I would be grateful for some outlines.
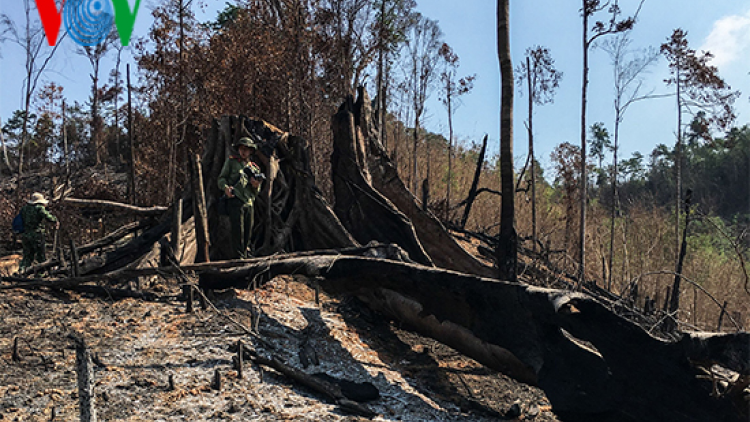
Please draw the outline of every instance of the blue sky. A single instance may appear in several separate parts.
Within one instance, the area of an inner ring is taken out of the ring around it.
[[[564,76],[553,104],[537,107],[534,120],[537,157],[545,164],[554,146],[565,141],[580,144],[581,26],[579,13],[580,1],[540,0],[511,0],[511,47],[515,67],[522,59],[527,48],[540,45],[548,48]],[[659,47],[677,27],[687,30],[691,49],[712,51],[716,57],[711,63],[718,67],[720,75],[735,89],[744,92],[736,104],[739,124],[750,123],[750,3],[736,0],[646,0],[632,34],[634,48]],[[493,154],[497,153],[499,133],[499,72],[496,43],[496,0],[418,0],[418,9],[426,16],[438,21],[444,33],[444,39],[460,57],[459,76],[477,74],[474,90],[463,98],[454,118],[454,129],[458,140],[479,142],[485,134],[489,134]],[[647,155],[659,143],[673,144],[676,127],[676,110],[673,97],[638,102],[629,109],[621,126],[622,158],[628,158],[635,150]],[[70,40],[65,40],[49,71],[42,79],[64,85],[66,97],[83,102],[88,98],[90,64],[75,52],[77,46]],[[596,49],[591,52],[588,125],[601,120],[610,131],[613,126],[612,68],[604,51]],[[0,47],[0,117],[4,121],[22,105],[23,57],[20,47],[7,43]],[[526,118],[526,96],[517,94],[514,127],[516,162],[522,164],[527,150],[527,137],[524,125]],[[426,127],[430,130],[447,134],[447,115],[435,92],[428,104]],[[644,87],[658,95],[670,92],[663,82],[668,72],[665,60],[661,58],[646,77]],[[153,19],[149,13],[156,0],[143,0],[132,38],[146,36]],[[21,0],[2,0],[2,10],[20,23],[22,18]],[[201,20],[213,19],[225,1],[205,1],[204,13],[198,15]],[[620,0],[624,14],[631,14],[640,2],[635,0]],[[114,63],[114,54],[103,67],[102,75],[107,75]],[[129,53],[124,53],[124,59],[129,59]]]
[[[580,145],[580,125],[582,66],[580,1],[540,0],[510,0],[511,52],[515,68],[528,48],[540,45],[548,48],[555,61],[556,68],[564,73],[554,103],[536,108],[534,117],[535,147],[537,156],[545,165],[554,146],[566,141]],[[702,1],[698,0],[646,0],[632,34],[633,48],[658,47],[678,28],[686,29],[691,49],[711,51],[717,57],[711,62],[733,89],[742,91],[742,96],[736,103],[739,124],[750,124],[750,2],[731,0]],[[460,137],[478,142],[486,132],[493,141],[496,154],[499,135],[499,71],[496,46],[496,0],[475,0],[458,2],[443,0],[420,0],[418,8],[428,17],[438,20],[447,41],[461,59],[460,74],[477,74],[474,91],[463,98],[463,105],[456,113],[454,125]],[[639,102],[629,108],[621,125],[621,157],[628,158],[636,150],[648,155],[658,143],[674,145],[676,122],[675,98],[669,97]],[[587,119],[588,125],[601,120],[611,132],[614,124],[612,66],[606,53],[599,49],[591,51]],[[514,154],[521,166],[527,150],[528,139],[524,123],[527,117],[527,97],[516,94],[514,122]],[[668,75],[667,62],[662,58],[652,68],[644,82],[644,88],[658,94],[669,93],[663,81]],[[446,112],[435,104],[427,126],[446,133]],[[624,15],[633,14],[640,1],[620,0]]]

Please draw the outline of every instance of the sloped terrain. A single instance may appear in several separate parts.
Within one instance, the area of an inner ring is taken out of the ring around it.
[[[276,278],[255,291],[229,290],[218,293],[211,298],[222,314],[210,309],[187,313],[176,282],[156,277],[146,282],[155,298],[114,300],[84,293],[11,290],[0,295],[0,348],[3,364],[0,370],[0,419],[19,421],[77,420],[78,412],[74,346],[69,334],[84,336],[97,362],[95,373],[96,409],[101,420],[143,421],[212,420],[302,420],[335,421],[368,419],[349,415],[319,395],[296,384],[275,371],[246,361],[241,380],[233,363],[238,339],[251,346],[257,343],[238,326],[257,327],[257,333],[276,348],[275,353],[289,365],[311,374],[319,373],[354,382],[370,382],[379,390],[380,398],[363,404],[379,415],[372,420],[455,421],[514,420],[557,421],[542,391],[515,381],[486,368],[434,340],[421,337],[371,311],[352,298],[331,297],[321,292],[318,306],[311,281],[302,276]],[[306,340],[318,354],[319,364],[302,368],[299,357],[300,343]],[[212,389],[216,372],[220,373],[220,390]],[[264,354],[262,345],[255,350]]]

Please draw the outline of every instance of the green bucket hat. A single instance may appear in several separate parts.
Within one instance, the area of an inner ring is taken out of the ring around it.
[[[238,140],[238,141],[234,147],[245,146],[249,148],[258,149],[257,145],[251,138],[247,137],[243,137]]]

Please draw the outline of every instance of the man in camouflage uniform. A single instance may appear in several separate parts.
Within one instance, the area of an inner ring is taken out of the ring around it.
[[[50,202],[40,193],[36,192],[21,210],[21,214],[23,219],[24,230],[21,237],[23,248],[23,258],[19,266],[19,272],[22,272],[36,261],[43,262],[46,260],[46,252],[45,231],[44,222],[48,221],[56,224],[55,228],[59,228],[59,221],[44,207]]]
[[[250,137],[242,137],[236,145],[239,155],[230,156],[225,162],[218,179],[218,185],[228,198],[227,205],[232,231],[231,235],[232,245],[232,258],[238,258],[243,259],[252,256],[250,240],[254,221],[254,203],[260,187],[263,176],[260,167],[250,159],[257,150],[257,145]]]

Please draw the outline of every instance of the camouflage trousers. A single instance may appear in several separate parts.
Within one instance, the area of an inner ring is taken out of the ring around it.
[[[227,209],[231,226],[232,259],[242,259],[252,257],[251,237],[254,221],[254,208],[252,204],[244,204],[236,198],[231,198],[227,203]]]
[[[33,231],[33,232],[22,233],[21,237],[23,249],[23,257],[19,267],[19,271],[23,271],[35,262],[44,262],[46,259],[46,248],[45,233]]]

